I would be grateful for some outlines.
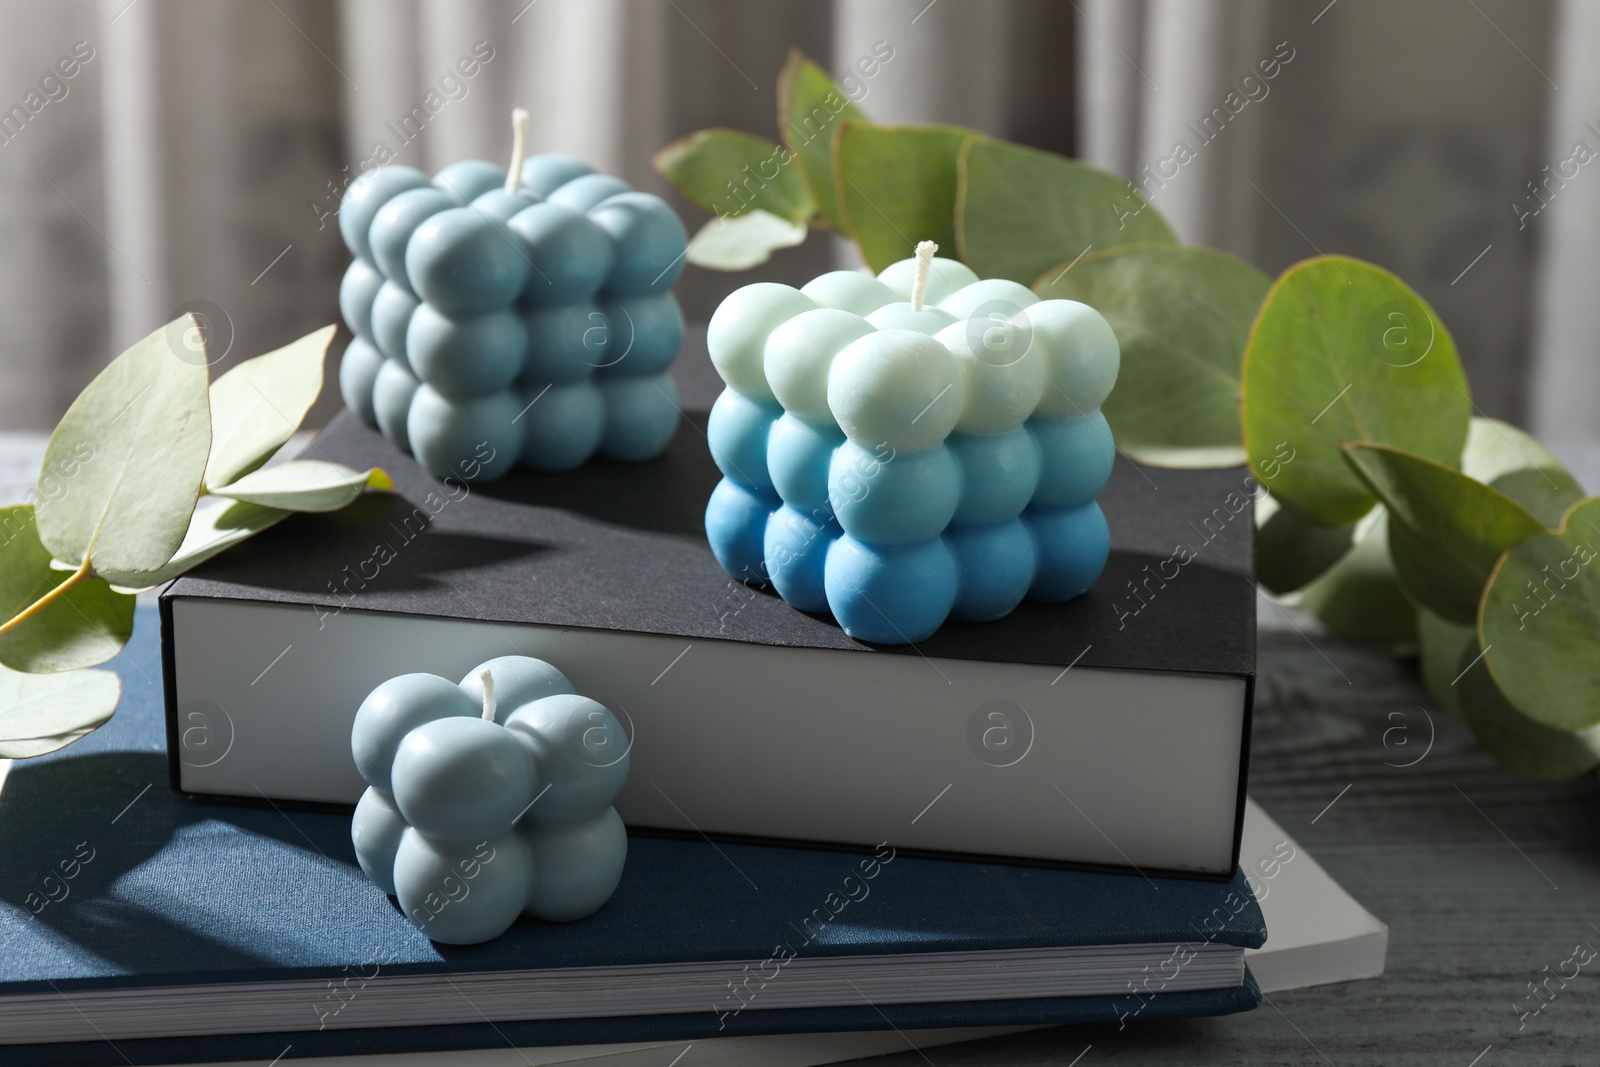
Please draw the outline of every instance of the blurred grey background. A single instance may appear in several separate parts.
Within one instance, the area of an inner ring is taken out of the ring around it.
[[[879,122],[952,122],[1087,159],[1147,185],[1184,240],[1226,248],[1273,273],[1316,252],[1358,255],[1396,271],[1437,307],[1459,344],[1479,408],[1559,441],[1600,438],[1600,165],[1600,4],[1593,0],[888,0],[318,0],[0,0],[0,431],[49,429],[81,387],[116,353],[186,307],[204,307],[233,329],[228,362],[273,348],[337,317],[337,283],[347,261],[332,213],[343,185],[376,150],[430,171],[460,158],[505,158],[511,106],[532,111],[531,149],[571,151],[649,191],[671,195],[648,161],[668,141],[709,124],[776,136],[774,79],[791,45],[842,74],[882,40],[894,56],[862,89],[861,107]],[[855,257],[842,240],[816,235],[753,274],[722,275],[689,268],[678,290],[691,320],[704,321],[726,291],[761,276],[798,283]],[[446,78],[474,48],[483,63],[473,78]],[[1238,112],[1206,129],[1203,120],[1221,106]],[[693,231],[704,217],[674,195]],[[1259,79],[1261,61],[1277,59],[1275,77]],[[324,419],[338,403],[331,389],[318,409]],[[1194,157],[1172,164],[1180,140]]]

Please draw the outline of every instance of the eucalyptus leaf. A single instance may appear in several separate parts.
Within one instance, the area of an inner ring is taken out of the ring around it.
[[[1600,725],[1576,731],[1551,728],[1524,715],[1498,690],[1491,675],[1481,665],[1469,666],[1480,652],[1476,640],[1465,648],[1457,665],[1461,715],[1481,746],[1502,766],[1536,780],[1557,781],[1578,777],[1600,766]]]
[[[206,486],[225,485],[258,468],[295,433],[322,389],[326,353],[335,335],[336,326],[329,325],[278,349],[239,364],[216,381],[210,391],[213,442],[205,476]]]
[[[233,484],[214,489],[217,496],[266,507],[297,512],[326,512],[342,509],[367,489],[391,490],[395,487],[386,472],[378,468],[356,471],[336,463],[297,459],[271,466],[248,475]]]
[[[1272,593],[1282,595],[1298,590],[1324,573],[1349,551],[1353,543],[1354,527],[1328,527],[1307,521],[1288,509],[1283,508],[1269,495],[1265,495],[1257,502],[1256,513],[1258,523],[1255,551],[1256,572],[1259,583]]]
[[[1356,529],[1354,546],[1327,571],[1300,590],[1301,604],[1315,615],[1330,634],[1341,639],[1366,642],[1405,643],[1416,639],[1417,612],[1397,583],[1388,548],[1388,515],[1377,507]]]
[[[88,559],[96,570],[152,570],[163,566],[181,544],[200,491],[211,443],[211,425],[203,342],[197,347],[194,338],[203,336],[193,317],[187,315],[147,336],[114,360],[77,397],[53,433],[46,448],[35,512],[40,540],[57,560],[78,565]]]
[[[793,222],[803,223],[814,215],[817,207],[801,176],[794,170],[792,151],[765,138],[728,128],[713,128],[695,132],[662,148],[652,160],[657,170],[700,207],[716,216],[737,217],[759,209]]]
[[[0,508],[0,623],[7,622],[67,581],[75,584],[28,618],[0,632],[0,664],[18,671],[44,673],[75,670],[101,663],[118,654],[132,633],[135,598],[113,591],[104,579],[93,576],[74,577],[52,567],[52,557],[38,538],[32,505]]]
[[[0,758],[23,759],[43,755],[74,742],[105,723],[113,715],[120,697],[120,680],[115,673],[103,670],[80,670],[48,674],[23,673],[0,666]]]
[[[762,210],[754,210],[736,217],[718,217],[710,220],[689,240],[686,257],[688,263],[704,268],[725,271],[745,270],[768,261],[774,251],[803,244],[810,230],[803,222],[793,222]]]
[[[1462,716],[1460,692],[1456,682],[1463,665],[1462,653],[1470,646],[1475,654],[1478,647],[1475,627],[1456,625],[1425,609],[1417,611],[1421,672],[1424,683],[1441,708],[1458,717]]]
[[[1461,463],[1463,472],[1501,492],[1524,507],[1546,527],[1557,528],[1566,511],[1585,495],[1582,487],[1553,454],[1525,431],[1499,420],[1474,416],[1471,421]]]
[[[983,278],[1002,277],[1030,286],[1046,272],[1078,257],[1122,245],[1151,242],[1174,244],[1177,240],[1168,223],[1152,205],[1121,177],[1057,154],[986,138],[974,138],[961,152],[955,228],[961,257]]]
[[[957,127],[929,126],[882,127],[848,119],[838,123],[833,148],[834,178],[846,231],[854,237],[865,262],[876,272],[913,255],[917,243],[930,239],[948,254],[956,248],[954,223],[957,183],[956,159],[964,140],[977,136]]]
[[[1085,302],[1105,316],[1117,336],[1122,356],[1117,385],[1101,407],[1122,451],[1138,461],[1156,466],[1209,467],[1243,464],[1246,459],[1240,432],[1240,367],[1253,320],[1272,282],[1258,269],[1225,253],[1170,244],[1139,244],[1092,252],[1076,262],[1058,263],[1036,281],[1034,288],[1042,299],[1063,298]]]
[[[823,69],[797,49],[792,49],[779,75],[777,88],[778,120],[784,142],[793,154],[802,179],[822,217],[831,228],[844,235],[850,232],[839,205],[831,154],[836,128],[841,120],[865,121],[865,115],[842,93]]]
[[[1479,609],[1478,632],[1489,668],[1505,697],[1526,716],[1554,729],[1576,731],[1600,723],[1600,560],[1600,498],[1589,498],[1573,506],[1558,531],[1535,534],[1511,548],[1497,563]]]
[[[1451,336],[1428,305],[1392,273],[1348,257],[1321,257],[1292,266],[1272,285],[1252,331],[1242,370],[1242,423],[1246,450],[1258,475],[1286,441],[1298,455],[1271,485],[1275,494],[1306,517],[1331,527],[1355,522],[1371,508],[1377,497],[1342,457],[1339,446],[1352,441],[1386,444],[1450,466],[1460,461],[1472,408],[1466,383]]]
[[[1474,623],[1484,586],[1501,553],[1544,528],[1525,508],[1500,492],[1440,463],[1389,446],[1355,444],[1344,447],[1345,459],[1386,506],[1390,516],[1390,548],[1400,586],[1416,604],[1462,626]]]
[[[128,591],[139,591],[161,585],[214,556],[288,517],[294,512],[209,496],[197,506],[185,539],[177,552],[165,566],[153,572],[111,572],[104,575],[116,588]]]

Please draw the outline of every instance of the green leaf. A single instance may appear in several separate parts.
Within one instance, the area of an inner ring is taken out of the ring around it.
[[[1557,781],[1578,777],[1600,765],[1600,726],[1574,731],[1551,728],[1525,716],[1496,688],[1492,676],[1481,665],[1468,667],[1480,652],[1475,640],[1464,650],[1458,664],[1461,715],[1480,744],[1496,761],[1511,770],[1536,780]]]
[[[326,512],[342,509],[367,489],[391,490],[395,487],[386,472],[378,468],[356,471],[336,463],[314,460],[291,460],[255,472],[230,485],[214,489],[214,493],[218,496],[266,507],[298,512]]]
[[[1390,513],[1390,549],[1400,586],[1415,603],[1459,625],[1469,625],[1476,619],[1478,603],[1489,575],[1503,551],[1543,529],[1539,521],[1513,500],[1498,491],[1444,465],[1389,446],[1356,444],[1344,446],[1344,454],[1351,466],[1384,503]]]
[[[1401,643],[1416,640],[1416,610],[1398,586],[1389,556],[1387,515],[1380,507],[1356,528],[1354,547],[1326,572],[1309,584],[1300,593],[1302,605],[1314,614],[1331,635],[1351,641]]]
[[[792,49],[779,75],[777,88],[778,120],[783,139],[798,165],[801,177],[822,217],[831,228],[844,235],[851,232],[840,207],[834,180],[834,167],[831,154],[837,126],[841,120],[865,121],[865,116],[837,87],[821,67],[797,49]]]
[[[294,512],[213,497],[202,501],[196,509],[186,536],[178,551],[165,566],[153,572],[110,572],[104,575],[115,587],[129,591],[138,591],[161,585],[223,551],[286,518]]]
[[[1478,619],[1478,634],[1496,684],[1510,702],[1526,716],[1554,729],[1576,731],[1600,723],[1600,569],[1595,560],[1600,547],[1600,498],[1589,498],[1573,506],[1558,531],[1535,534],[1510,549],[1498,562],[1483,598]]]
[[[1125,180],[1097,168],[1048,152],[987,138],[975,138],[963,149],[959,163],[959,190],[955,224],[961,257],[983,278],[1002,277],[1030,286],[1054,265],[1057,269],[1077,256],[1117,246],[1144,242],[1177,243],[1167,220]]]
[[[243,362],[219,378],[210,390],[213,442],[205,477],[206,486],[225,485],[258,468],[294,434],[320,393],[324,377],[324,360],[337,328],[332,324],[274,351]]]
[[[1295,513],[1278,505],[1270,495],[1264,495],[1257,501],[1256,570],[1259,583],[1272,593],[1282,595],[1298,590],[1331,568],[1352,547],[1354,527],[1328,527],[1306,521]]]
[[[1523,506],[1548,528],[1557,527],[1566,511],[1585,495],[1582,487],[1553,454],[1526,432],[1500,420],[1472,417],[1460,469],[1475,479],[1493,487]]]
[[[1143,463],[1161,466],[1197,467],[1230,466],[1246,462],[1240,431],[1240,367],[1251,326],[1272,281],[1256,268],[1223,252],[1167,244],[1139,244],[1093,252],[1076,262],[1057,263],[1034,284],[1041,299],[1064,298],[1088,303],[1108,319],[1118,339],[1122,361],[1117,386],[1102,406],[1121,450]]]
[[[120,681],[115,673],[103,670],[81,670],[50,674],[23,673],[0,666],[0,758],[23,759],[43,755],[78,740],[106,722],[114,714],[120,695]]]
[[[1456,680],[1463,666],[1462,652],[1470,646],[1475,654],[1478,647],[1475,629],[1471,626],[1458,626],[1425,609],[1419,609],[1417,613],[1422,678],[1431,694],[1443,709],[1458,717],[1462,716],[1460,693]]]
[[[661,149],[652,160],[657,170],[700,207],[716,216],[737,217],[753,210],[762,210],[792,222],[804,223],[816,212],[816,203],[794,168],[791,151],[764,138],[728,128],[711,128],[688,135]]]
[[[874,272],[913,255],[917,243],[930,239],[949,255],[956,247],[954,222],[957,182],[957,157],[963,141],[974,135],[955,127],[927,126],[881,127],[849,120],[839,122],[834,144],[834,175],[846,231],[854,237],[863,258]]]
[[[190,339],[201,333],[193,316],[185,316],[147,336],[113,361],[78,395],[49,440],[41,473],[35,517],[40,538],[55,559],[75,565],[89,559],[96,570],[150,570],[163,566],[181,543],[199,494],[212,438],[203,346],[198,353]]]
[[[1447,465],[1458,462],[1467,434],[1471,403],[1453,340],[1428,305],[1392,273],[1348,257],[1321,257],[1292,266],[1273,284],[1253,328],[1244,360],[1242,422],[1246,451],[1258,473],[1286,441],[1298,456],[1271,485],[1275,494],[1306,517],[1329,526],[1351,524],[1371,508],[1376,497],[1341,456],[1339,446],[1351,441],[1388,444]]]
[[[707,222],[688,243],[686,258],[688,263],[704,268],[725,271],[745,270],[768,261],[775,250],[799,245],[807,238],[810,229],[802,222],[792,222],[762,210],[755,210],[736,217],[716,217]]]
[[[43,673],[73,670],[101,663],[115,656],[131,636],[135,598],[116,592],[100,577],[85,576],[33,615],[0,633],[0,664],[19,671]],[[51,568],[52,556],[38,538],[32,505],[0,508],[0,624],[11,619],[72,578],[71,573]]]

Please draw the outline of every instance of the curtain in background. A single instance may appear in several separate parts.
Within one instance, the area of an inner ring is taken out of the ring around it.
[[[460,158],[506,156],[512,105],[530,109],[532,149],[570,151],[646,189],[671,196],[648,161],[670,139],[711,124],[775,134],[774,77],[792,45],[840,71],[884,40],[895,56],[866,87],[862,106],[880,122],[952,122],[1085,158],[1145,185],[1185,240],[1219,246],[1274,272],[1317,251],[1355,254],[1393,268],[1437,306],[1460,346],[1480,409],[1560,438],[1600,437],[1600,365],[1592,355],[1600,325],[1600,167],[1562,168],[1579,140],[1599,151],[1600,75],[1589,58],[1600,41],[1600,12],[1580,0],[1415,0],[1404,5],[1370,0],[810,0],[272,0],[253,4],[192,0],[0,0],[0,111],[12,107],[79,48],[92,50],[16,133],[0,132],[0,429],[47,428],[105,360],[182,309],[200,307],[217,323],[213,351],[232,345],[227,361],[264,351],[336,318],[337,283],[346,259],[331,210],[344,183],[380,145],[398,161],[429,169]],[[691,318],[704,319],[730,286],[763,277],[797,282],[854,256],[842,241],[820,235],[749,276],[687,271],[679,291]],[[1237,114],[1205,123],[1235,90],[1249,101]],[[1172,158],[1180,140],[1194,151],[1179,165]]]

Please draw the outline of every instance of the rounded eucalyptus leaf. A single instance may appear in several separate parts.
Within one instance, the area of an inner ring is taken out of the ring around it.
[[[1480,607],[1477,625],[1487,664],[1501,693],[1525,716],[1554,729],[1577,732],[1600,723],[1600,536],[1600,498],[1588,498],[1571,507],[1558,531],[1534,534],[1503,554],[1491,577]]]
[[[1053,266],[1058,268],[1074,258],[1121,245],[1150,242],[1176,244],[1176,236],[1161,214],[1123,178],[1078,161],[1046,151],[986,138],[974,138],[962,149],[956,227],[961,258],[983,278],[999,277],[1031,285]]]
[[[1371,264],[1346,257],[1319,257],[1291,267],[1272,285],[1253,328],[1242,367],[1242,424],[1246,451],[1258,473],[1286,440],[1298,456],[1271,485],[1274,493],[1308,518],[1332,527],[1353,523],[1372,507],[1376,496],[1342,457],[1339,447],[1350,442],[1385,443],[1446,465],[1460,460],[1472,407],[1453,339],[1429,306],[1396,276]]]
[[[1256,504],[1257,525],[1255,555],[1257,578],[1261,585],[1274,594],[1282,595],[1298,590],[1324,573],[1349,551],[1354,541],[1354,526],[1328,527],[1308,521],[1278,504],[1270,495],[1264,495]]]
[[[246,476],[233,484],[214,489],[215,495],[269,508],[298,512],[326,512],[342,509],[367,489],[392,490],[394,486],[387,473],[377,467],[362,472],[327,461],[296,459],[264,468]]]
[[[281,348],[243,362],[220,377],[210,388],[213,439],[204,482],[209,486],[226,485],[259,467],[295,433],[319,394],[323,385],[325,356],[337,329],[331,324]]]
[[[854,238],[864,260],[875,273],[914,254],[917,243],[932,239],[947,256],[956,250],[955,211],[957,188],[957,159],[963,143],[980,135],[953,126],[878,126],[855,119],[838,122],[832,150],[835,186],[846,231]]]
[[[136,598],[112,590],[104,578],[89,576],[78,578],[70,588],[25,620],[0,633],[0,664],[18,671],[37,673],[68,671],[99,664],[117,655],[131,635]],[[51,555],[38,538],[32,505],[0,508],[0,623],[5,623],[72,578],[72,573],[53,568]]]
[[[1315,615],[1330,634],[1345,640],[1388,643],[1406,643],[1416,640],[1416,610],[1397,584],[1389,554],[1387,514],[1378,508],[1356,528],[1354,546],[1327,571],[1300,590],[1301,604]]]
[[[22,673],[0,666],[0,759],[24,759],[43,755],[74,742],[105,723],[113,715],[120,697],[120,680],[115,673],[104,670],[79,670],[47,674]]]
[[[1463,665],[1462,652],[1470,646],[1477,652],[1476,633],[1473,627],[1454,624],[1425,609],[1417,611],[1421,672],[1424,683],[1441,708],[1458,717],[1462,715],[1460,692],[1456,682]]]
[[[1042,299],[1069,298],[1095,307],[1113,327],[1122,354],[1117,386],[1101,407],[1123,452],[1142,463],[1159,466],[1204,467],[1237,465],[1246,462],[1240,431],[1240,367],[1252,323],[1272,282],[1262,271],[1224,252],[1167,244],[1142,244],[1106,249],[1057,265],[1038,278],[1033,287]]]
[[[810,198],[828,225],[842,235],[850,232],[839,205],[831,153],[838,124],[844,120],[866,121],[862,111],[842,93],[823,68],[797,49],[792,49],[779,75],[777,90],[779,124],[785,144],[792,153]]]
[[[50,438],[42,465],[36,509],[39,538],[55,559],[76,566],[88,558],[96,570],[153,570],[164,565],[181,544],[201,489],[211,442],[211,422],[202,331],[191,314],[155,331],[116,358],[73,402]]]
[[[194,513],[189,530],[177,553],[160,570],[145,572],[108,572],[103,576],[116,588],[123,591],[142,591],[165,583],[223,551],[286,518],[294,512],[214,497],[201,500]]]
[[[724,271],[738,271],[748,269],[768,261],[775,250],[796,246],[804,242],[810,231],[803,222],[793,222],[763,210],[756,209],[735,217],[718,217],[710,220],[688,241],[686,262],[703,268]]]
[[[1469,666],[1479,654],[1478,642],[1471,641],[1458,663],[1461,716],[1480,744],[1498,763],[1520,774],[1542,781],[1558,781],[1578,777],[1600,765],[1600,725],[1574,731],[1553,728],[1524,715],[1502,695],[1489,671],[1480,664]]]
[[[1499,420],[1476,416],[1471,419],[1467,441],[1461,458],[1461,469],[1472,478],[1491,486],[1524,507],[1549,529],[1557,527],[1566,511],[1585,495],[1582,487],[1553,454],[1525,431]]]
[[[733,218],[758,209],[793,223],[804,223],[816,213],[817,206],[796,168],[791,150],[762,137],[725,127],[698,131],[669,144],[654,156],[654,167],[700,208],[718,217]],[[827,141],[821,146],[826,163]]]

